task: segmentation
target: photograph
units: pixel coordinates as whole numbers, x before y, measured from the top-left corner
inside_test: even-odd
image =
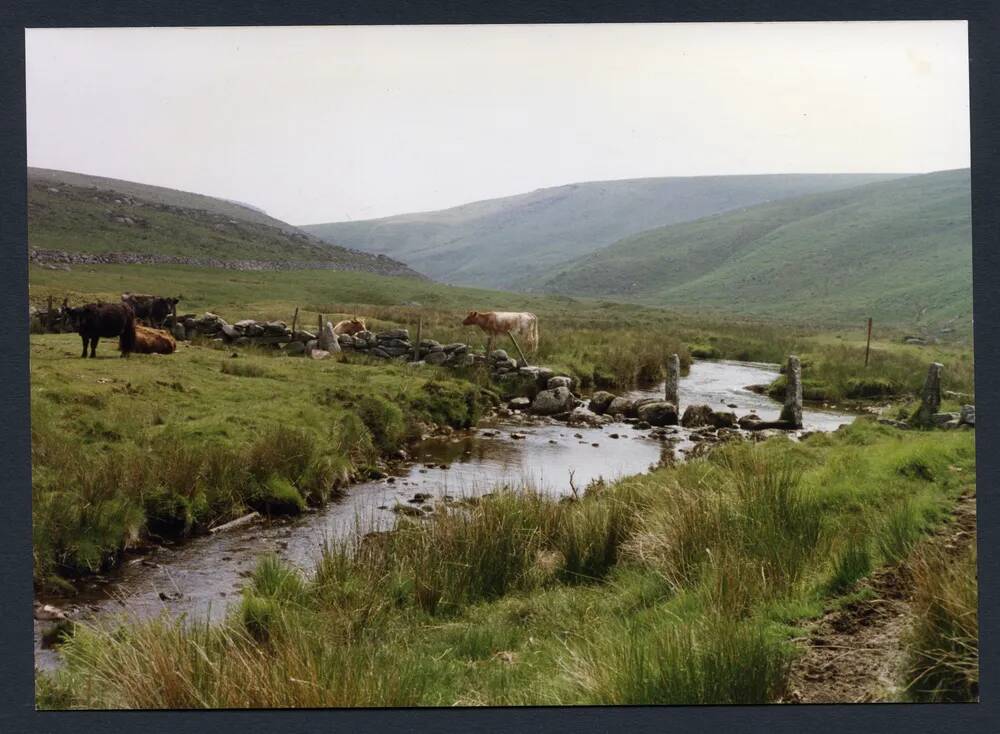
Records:
[[[35,710],[227,709],[979,703],[979,652],[969,26],[966,20],[756,22],[28,27],[24,31],[28,304],[18,295],[11,320],[27,323],[30,391],[31,551]]]

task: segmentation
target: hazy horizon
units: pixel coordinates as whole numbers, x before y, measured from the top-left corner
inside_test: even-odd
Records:
[[[179,189],[249,204],[295,225],[421,212],[575,183],[642,178],[801,173],[918,173],[969,167],[967,37],[964,21],[922,22],[253,28],[161,29],[30,29],[26,31],[28,164]]]

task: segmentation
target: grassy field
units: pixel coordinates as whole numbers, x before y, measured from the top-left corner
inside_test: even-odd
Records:
[[[420,321],[424,337],[482,345],[486,342],[480,330],[460,325],[468,310],[529,310],[539,316],[541,347],[534,360],[573,375],[583,387],[621,388],[661,377],[666,354],[678,352],[686,366],[691,357],[714,357],[782,363],[791,352],[805,358],[804,378],[823,387],[822,399],[839,402],[864,389],[850,380],[883,384],[886,396],[913,394],[922,382],[927,363],[936,360],[945,363],[945,389],[968,393],[974,392],[971,342],[958,336],[952,341],[925,347],[900,343],[904,331],[879,325],[875,334],[869,368],[864,367],[864,320],[854,329],[830,329],[820,332],[807,323],[732,316],[707,316],[607,301],[511,293],[450,286],[412,279],[333,271],[233,272],[185,267],[141,266],[93,266],[69,272],[36,267],[30,269],[30,298],[40,306],[50,294],[57,303],[67,296],[73,304],[93,299],[117,300],[123,291],[182,293],[181,311],[199,313],[210,309],[231,321],[246,318],[290,319],[298,306],[302,325],[315,325],[318,313],[339,318],[356,314],[369,318],[374,326],[403,325],[414,333]]]
[[[855,582],[878,566],[908,562],[923,535],[944,519],[955,498],[974,483],[973,432],[911,434],[862,420],[834,434],[817,434],[798,444],[782,439],[728,446],[706,458],[592,489],[577,502],[558,502],[535,495],[501,493],[467,510],[444,510],[425,525],[400,520],[395,532],[372,542],[347,541],[327,551],[313,578],[304,578],[274,558],[264,558],[226,623],[214,626],[155,620],[112,630],[82,628],[62,647],[67,665],[56,674],[38,678],[41,707],[149,708],[682,703],[761,703],[783,698],[799,622],[852,595]],[[947,633],[950,611],[938,605],[938,635]],[[941,696],[951,700],[969,695],[960,689]]]

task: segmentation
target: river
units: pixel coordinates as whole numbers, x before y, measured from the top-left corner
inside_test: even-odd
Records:
[[[415,461],[394,477],[351,486],[345,497],[303,517],[253,525],[164,547],[152,556],[131,559],[106,576],[86,582],[77,595],[69,599],[47,598],[39,600],[66,608],[77,619],[103,618],[124,612],[142,618],[165,612],[195,619],[220,619],[247,579],[261,553],[273,552],[307,572],[313,565],[325,539],[349,532],[389,528],[397,516],[390,510],[396,503],[413,507],[409,501],[417,493],[456,499],[492,491],[499,485],[526,486],[557,495],[571,493],[570,481],[579,490],[596,478],[611,480],[646,471],[673,453],[679,459],[694,446],[686,429],[677,428],[676,442],[663,443],[628,424],[612,424],[601,428],[569,427],[564,424],[519,424],[494,422],[484,424],[476,430],[422,442],[411,451]],[[707,404],[717,410],[731,410],[740,417],[753,411],[764,420],[777,420],[782,406],[774,400],[746,389],[749,385],[770,383],[778,374],[778,365],[727,361],[697,361],[679,383],[680,405]],[[804,431],[830,431],[853,420],[854,415],[806,408],[803,412]],[[58,653],[41,645],[41,635],[46,623],[35,622],[36,667],[48,669],[59,665]],[[662,397],[663,384],[654,389],[633,391],[628,397]]]

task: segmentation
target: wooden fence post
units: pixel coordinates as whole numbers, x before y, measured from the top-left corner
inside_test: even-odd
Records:
[[[416,338],[413,344],[413,361],[420,361],[420,344],[422,337],[422,317],[418,317],[418,321],[416,333]]]
[[[522,360],[523,366],[528,366],[528,362],[524,354],[516,340],[512,332],[508,331],[507,334],[509,336]]]
[[[865,367],[867,368],[869,361],[870,342],[871,338],[872,328],[872,318],[869,316],[867,326],[867,337],[865,357]]]
[[[293,317],[292,330],[291,328],[292,336],[292,340],[295,341],[295,335],[297,323],[299,309],[300,308],[296,307]]]

